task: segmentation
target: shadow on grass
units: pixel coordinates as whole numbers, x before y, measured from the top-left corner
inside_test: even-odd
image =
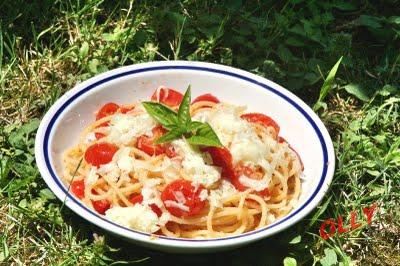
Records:
[[[87,239],[92,242],[94,239],[94,234],[105,237],[105,243],[112,248],[117,250],[117,252],[109,252],[105,255],[114,261],[114,265],[126,265],[126,263],[116,263],[119,261],[126,261],[134,264],[134,261],[145,259],[138,264],[143,265],[200,265],[204,266],[219,265],[267,265],[282,265],[284,258],[290,256],[290,253],[302,252],[302,261],[312,260],[310,253],[305,249],[306,247],[302,244],[293,245],[289,243],[301,230],[301,225],[297,224],[292,228],[279,233],[266,239],[251,243],[243,247],[216,253],[192,254],[179,254],[157,251],[142,247],[119,237],[115,236],[100,228],[91,224],[82,218],[74,214],[68,210],[63,212],[64,219],[74,228],[79,228],[79,236],[82,240]]]

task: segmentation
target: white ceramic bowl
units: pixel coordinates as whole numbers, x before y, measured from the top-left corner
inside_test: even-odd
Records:
[[[328,189],[334,172],[335,157],[331,139],[324,125],[314,112],[300,99],[282,87],[268,80],[245,71],[221,65],[200,62],[178,61],[165,61],[140,64],[120,68],[103,73],[77,85],[66,93],[51,107],[42,120],[36,137],[35,150],[36,161],[41,174],[49,187],[61,201],[64,201],[69,208],[88,221],[116,235],[132,241],[137,244],[155,249],[172,252],[211,252],[240,246],[270,236],[295,224],[316,207]],[[68,191],[68,187],[61,181],[62,166],[61,161],[61,153],[78,142],[78,137],[83,128],[94,120],[94,112],[105,103],[111,101],[122,104],[130,103],[136,100],[147,100],[159,85],[175,88],[183,92],[191,83],[193,98],[204,93],[212,93],[223,101],[248,106],[249,111],[265,113],[278,122],[281,128],[281,135],[293,146],[303,160],[305,177],[302,183],[302,191],[298,207],[291,211],[288,215],[265,228],[235,236],[215,239],[199,240],[160,237],[156,239],[150,239],[149,234],[129,229],[114,223],[86,207]]]

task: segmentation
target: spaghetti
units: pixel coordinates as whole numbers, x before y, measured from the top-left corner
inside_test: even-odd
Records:
[[[205,94],[195,99],[189,108],[192,120],[209,123],[225,148],[198,146],[191,146],[183,137],[164,144],[154,144],[155,140],[166,133],[166,130],[149,115],[140,103],[120,106],[113,103],[106,104],[97,112],[96,120],[83,131],[77,145],[66,151],[63,157],[65,182],[70,184],[72,193],[86,205],[112,221],[136,230],[173,237],[188,238],[213,238],[239,234],[264,227],[287,214],[296,206],[301,190],[300,176],[303,170],[303,165],[297,153],[279,134],[279,125],[268,116],[257,113],[245,113],[245,108],[219,102],[217,98],[210,94]],[[157,101],[176,109],[182,99],[182,94],[172,89],[161,87],[153,95],[152,100]]]

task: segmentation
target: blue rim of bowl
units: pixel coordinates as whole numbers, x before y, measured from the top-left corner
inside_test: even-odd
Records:
[[[67,190],[55,173],[51,165],[49,155],[49,139],[51,131],[56,121],[66,107],[82,95],[98,86],[115,79],[130,75],[146,72],[165,70],[192,70],[215,73],[229,76],[255,84],[279,96],[288,102],[302,114],[312,126],[317,135],[321,145],[323,156],[323,170],[317,187],[309,199],[303,205],[276,222],[266,227],[260,229],[234,236],[209,239],[192,239],[176,238],[163,236],[159,236],[160,239],[193,242],[220,241],[241,238],[267,230],[277,226],[293,217],[302,210],[315,198],[322,186],[326,178],[328,166],[328,155],[326,143],[322,134],[315,122],[306,111],[301,108],[298,104],[289,97],[285,95],[281,92],[257,80],[235,73],[224,70],[216,69],[208,67],[204,67],[180,65],[168,65],[166,66],[146,67],[127,71],[110,76],[91,84],[80,90],[64,102],[57,110],[49,122],[45,131],[43,146],[43,150],[46,166],[50,173],[54,181],[61,190],[65,193],[66,197],[74,202],[79,206],[107,223],[118,227],[124,230],[147,236],[151,236],[151,234],[127,228],[113,222],[99,215],[84,205]]]

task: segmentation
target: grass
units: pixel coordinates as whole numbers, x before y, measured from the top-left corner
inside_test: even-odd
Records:
[[[207,264],[254,265],[400,265],[400,168],[400,57],[399,46],[400,32],[399,1],[387,0],[381,5],[371,1],[350,2],[344,1],[251,1],[245,5],[241,0],[229,0],[219,3],[212,1],[84,1],[37,1],[7,0],[0,3],[0,248],[0,265],[94,265],[125,264],[152,265],[165,263],[202,265]],[[63,206],[46,187],[35,165],[33,149],[35,132],[40,119],[56,99],[77,83],[99,73],[119,66],[155,60],[172,60],[176,59],[208,61],[235,66],[276,81],[291,90],[315,108],[329,130],[334,142],[337,159],[337,168],[330,190],[317,209],[301,222],[279,234],[238,250],[212,255],[174,255],[151,251],[117,239],[82,219]],[[325,219],[343,216],[347,226],[349,212],[355,209],[361,217],[363,207],[378,203],[378,211],[370,226],[364,225],[356,230],[324,240],[319,236],[319,227]],[[343,56],[335,78],[328,74],[331,68]]]

